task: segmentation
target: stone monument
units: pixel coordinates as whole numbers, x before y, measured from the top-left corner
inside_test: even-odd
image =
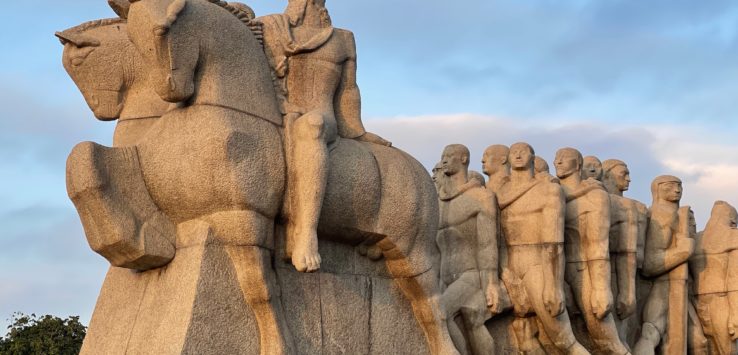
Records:
[[[300,64],[313,68],[309,53],[324,50],[337,55],[340,76],[332,77],[309,70],[304,74],[315,75],[314,84],[345,88],[341,106],[327,108],[336,118],[318,110],[314,116],[290,116],[283,108],[301,104],[300,92],[327,88],[298,86],[283,98],[274,89],[281,79],[261,44],[270,49],[273,28],[264,19],[263,26],[253,23],[253,12],[243,5],[207,0],[110,1],[121,18],[99,22],[99,26],[114,24],[109,33],[84,35],[94,25],[84,25],[58,34],[65,46],[65,64],[98,117],[105,119],[123,118],[118,109],[146,108],[149,112],[131,114],[132,118],[151,118],[151,125],[129,133],[125,145],[108,148],[88,142],[76,146],[68,160],[68,190],[83,223],[91,247],[111,262],[82,353],[257,353],[266,354],[328,352],[336,345],[355,352],[379,352],[402,349],[440,354],[456,353],[439,308],[438,274],[434,264],[438,203],[431,179],[418,162],[375,135],[360,133],[352,37],[349,32],[339,30],[326,41],[287,56],[295,77],[287,76],[287,84],[301,83]],[[308,221],[298,227],[301,236],[290,235],[294,213],[319,214],[316,230],[328,247],[365,246],[378,248],[384,260],[382,268],[369,261],[345,260],[345,250],[328,251],[331,273],[323,273],[319,279],[296,277],[283,270],[276,257],[282,244],[301,270],[309,271],[318,267],[316,249],[295,253],[311,234]],[[116,84],[117,77],[96,77],[110,88],[90,84],[97,74],[78,74],[72,66],[83,64],[79,57],[90,57],[89,65],[105,73],[123,63],[103,58],[102,42],[115,48],[110,53],[138,52],[130,56],[145,73],[126,73],[140,79],[144,90]],[[324,152],[332,169],[303,163],[290,149],[300,139],[306,140],[305,149]],[[275,17],[287,19],[301,6],[305,17],[327,15],[320,1],[296,1],[288,6],[287,14]],[[321,183],[309,173],[318,169],[325,179],[319,209],[299,198],[299,188],[320,189]],[[349,324],[341,315],[352,308],[367,321]],[[311,279],[333,292],[308,295]],[[138,94],[152,104],[118,101],[128,93]],[[342,308],[336,292],[348,292],[355,303]],[[312,322],[317,321],[322,333],[315,343]],[[293,197],[305,211],[294,212]],[[342,125],[343,119],[352,119],[351,130]],[[366,291],[353,293],[360,284]],[[302,181],[315,181],[310,188]],[[404,332],[394,330],[403,323]]]
[[[590,174],[592,164],[586,164],[580,152],[572,148],[563,148],[557,152],[555,160],[556,174],[567,197],[565,231],[566,269],[566,280],[571,288],[575,302],[584,318],[590,336],[598,352],[613,354],[625,354],[629,352],[626,346],[621,343],[611,311],[613,300],[610,284],[610,265],[609,242],[610,220],[610,202],[608,194],[603,188],[591,188],[581,180]]]
[[[725,201],[716,202],[704,232],[698,234],[692,209],[681,205],[682,181],[672,175],[659,176],[651,183],[652,207],[623,196],[632,182],[625,162],[585,157],[575,148],[561,148],[553,161],[557,177],[550,175],[548,164],[527,144],[491,145],[482,153],[481,174],[470,169],[470,151],[462,144],[447,145],[430,175],[419,162],[378,135],[368,132],[362,123],[355,40],[351,31],[334,28],[324,0],[287,0],[284,13],[258,17],[247,4],[217,0],[107,0],[117,17],[90,21],[55,34],[63,45],[62,64],[98,120],[117,121],[112,148],[86,141],[74,147],[67,161],[67,192],[77,210],[90,248],[110,263],[82,349],[83,354],[594,354],[735,354],[738,350],[738,211]]]
[[[694,277],[694,288],[696,308],[704,333],[709,341],[709,354],[733,354],[738,351],[736,341],[738,337],[738,277],[738,230],[736,226],[738,222],[738,213],[734,207],[723,201],[716,201],[713,207],[711,216],[704,230],[697,237],[695,253],[689,263],[691,273]]]
[[[643,324],[641,337],[635,345],[634,354],[654,354],[656,347],[661,346],[664,354],[684,354],[687,350],[687,330],[688,292],[687,287],[688,269],[687,262],[694,251],[695,242],[690,232],[690,218],[691,210],[688,206],[680,207],[682,192],[682,181],[674,176],[664,175],[656,178],[652,183],[651,188],[653,203],[650,209],[650,220],[645,245],[645,252],[642,272],[644,276],[653,278],[653,285],[646,300],[642,317]]]
[[[508,158],[511,168],[510,180],[500,189],[498,201],[501,211],[501,224],[507,249],[507,264],[501,276],[509,293],[515,316],[512,326],[519,350],[527,353],[542,351],[541,345],[537,337],[539,330],[547,336],[557,349],[570,354],[584,354],[588,353],[574,337],[565,305],[564,288],[565,261],[564,248],[564,231],[565,201],[563,191],[559,185],[551,182],[534,179],[534,149],[526,143],[516,143],[510,147]]]
[[[446,146],[442,156],[441,165],[444,175],[439,189],[440,211],[440,221],[437,242],[440,252],[440,271],[442,290],[441,305],[445,313],[450,332],[458,349],[463,350],[468,346],[473,354],[477,355],[494,353],[494,343],[490,333],[485,326],[485,321],[501,311],[500,302],[501,293],[498,269],[497,226],[497,210],[495,197],[476,179],[469,177],[468,167],[470,154],[467,147],[457,144]],[[454,320],[457,315],[463,320],[466,336],[457,326]]]

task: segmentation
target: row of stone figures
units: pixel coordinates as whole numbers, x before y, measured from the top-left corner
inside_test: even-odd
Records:
[[[363,127],[356,76],[356,49],[352,32],[332,27],[324,0],[289,0],[285,13],[259,17],[245,4],[211,0],[107,0],[119,17],[87,22],[56,34],[64,46],[63,65],[98,119],[118,120],[111,148],[85,141],[74,148],[67,161],[67,191],[78,212],[91,248],[111,262],[81,351],[85,354],[178,354],[429,353],[433,354],[535,352],[587,353],[577,339],[594,352],[627,353],[632,330],[638,332],[635,353],[647,353],[660,346],[668,354],[684,353],[687,340],[694,346],[721,354],[733,352],[732,279],[736,270],[731,258],[735,209],[720,202],[703,235],[696,235],[689,208],[678,208],[681,186],[676,178],[662,177],[654,182],[654,204],[649,211],[641,204],[621,196],[629,181],[624,163],[605,161],[602,184],[579,177],[584,165],[575,150],[563,150],[557,162],[558,179],[551,177],[526,144],[490,148],[484,159],[489,181],[468,174],[469,152],[461,146],[449,146],[432,178],[418,161]],[[493,345],[489,325],[512,313],[513,336],[492,332],[502,346]],[[688,302],[688,259],[694,277],[693,298]],[[577,320],[582,319],[588,331],[578,332]]]
[[[525,142],[510,146],[492,145],[483,152],[482,169],[487,178],[469,169],[470,153],[466,146],[456,144],[447,146],[432,173],[440,200],[440,223],[437,241],[441,254],[442,305],[452,337],[458,348],[473,354],[494,353],[494,341],[484,324],[491,318],[510,309],[514,317],[510,325],[518,352],[584,354],[589,352],[601,354],[736,354],[738,333],[738,237],[736,208],[723,201],[716,202],[704,231],[697,234],[694,216],[689,206],[680,206],[683,183],[675,176],[658,176],[651,184],[653,203],[649,209],[641,202],[622,196],[630,184],[630,173],[624,161],[613,159],[602,161],[592,156],[585,157],[573,147],[560,149],[554,158],[555,176],[550,175],[548,164]]]

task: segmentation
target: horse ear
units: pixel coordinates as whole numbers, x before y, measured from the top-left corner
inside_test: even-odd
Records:
[[[100,45],[99,41],[89,36],[84,35],[80,33],[70,32],[56,32],[55,35],[60,41],[64,45],[70,43],[78,47],[86,47],[91,46],[96,47]]]
[[[130,1],[128,0],[108,0],[108,4],[119,17],[123,19],[127,19],[130,6]]]

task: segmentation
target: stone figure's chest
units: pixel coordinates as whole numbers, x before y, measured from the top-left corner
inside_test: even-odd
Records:
[[[451,226],[457,226],[466,222],[476,217],[480,210],[479,202],[466,196],[462,195],[455,198],[449,201],[441,201],[440,206],[440,224],[441,228]]]

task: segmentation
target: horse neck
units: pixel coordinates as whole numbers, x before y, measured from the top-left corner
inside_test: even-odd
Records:
[[[145,68],[142,58],[137,57],[135,50],[131,45],[127,53],[123,56],[124,60],[122,65],[126,67],[124,71],[128,77],[125,80],[123,109],[120,116],[120,120],[129,120],[156,117],[160,117],[169,108],[170,104],[159,97],[154,90],[152,85],[149,80],[149,73]]]
[[[281,119],[268,63],[261,46],[253,36],[247,26],[240,22],[227,12],[223,11],[222,16],[233,17],[210,23],[217,24],[217,29],[198,32],[201,37],[200,56],[195,81],[196,85],[195,94],[191,101],[191,105],[210,105],[229,108],[273,121]],[[202,17],[190,17],[200,20],[197,28],[202,28]]]

